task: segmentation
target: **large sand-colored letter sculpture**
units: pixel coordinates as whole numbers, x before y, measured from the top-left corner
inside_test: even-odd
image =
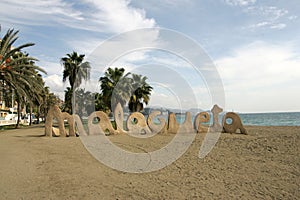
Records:
[[[208,131],[208,127],[204,126],[203,127],[203,123],[208,123],[210,120],[210,115],[206,112],[200,112],[200,113],[196,115],[194,122],[194,125],[197,132],[200,133],[206,132]]]
[[[52,137],[52,135],[57,136],[66,136],[66,133],[64,125],[64,119],[65,115],[62,115],[62,113],[58,106],[54,105],[56,106],[51,107],[49,111],[48,112],[46,119],[45,128],[45,135],[48,136]],[[59,131],[51,126],[53,126],[53,120],[55,117],[58,123]]]
[[[127,125],[128,133],[134,135],[148,135],[152,133],[152,132],[148,126],[148,125],[146,122],[145,118],[143,114],[138,112],[135,112],[130,115],[129,116],[127,120]]]
[[[212,109],[211,110],[213,117],[213,123],[209,130],[211,132],[218,132],[222,131],[222,127],[220,123],[219,122],[219,118],[218,118],[220,113],[223,112],[223,109],[218,106],[219,105],[214,105]]]
[[[177,122],[175,113],[170,113],[168,117],[168,133],[175,133],[173,134],[177,133],[177,132],[179,128],[179,123]]]
[[[165,119],[161,118],[158,117],[158,121],[161,123],[158,124],[154,123],[154,121],[155,117],[161,115],[161,111],[152,111],[149,115],[147,119],[147,123],[152,132],[156,134],[157,133],[162,132],[160,133],[165,132],[166,132],[166,128],[167,128],[166,124],[167,124]]]
[[[113,128],[109,118],[106,113],[105,113],[102,111],[95,111],[88,117],[88,121],[89,135],[106,134],[106,135],[115,134],[118,132]]]
[[[243,125],[241,120],[238,114],[237,114],[233,112],[229,112],[227,113],[226,113],[223,119],[223,126],[224,132],[229,133],[236,133],[238,129],[239,131],[240,129],[240,133],[245,134],[247,134],[247,132]],[[229,121],[231,122],[228,122]]]
[[[213,117],[212,126],[204,126],[203,123],[208,123],[210,120],[210,116],[208,112],[201,112],[195,117],[193,125],[191,114],[190,112],[186,112],[184,122],[181,124],[177,122],[175,113],[170,113],[168,116],[168,122],[158,116],[162,113],[159,111],[155,111],[149,114],[147,121],[142,113],[136,112],[132,113],[128,118],[126,122],[126,127],[124,127],[124,115],[123,110],[120,104],[117,105],[114,111],[114,118],[116,125],[116,130],[113,126],[107,114],[101,111],[94,111],[88,118],[88,133],[84,128],[82,121],[78,115],[71,115],[60,110],[58,106],[51,107],[46,118],[45,131],[46,136],[75,136],[75,126],[79,134],[88,135],[107,134],[105,135],[125,133],[131,135],[144,137],[142,136],[151,137],[158,133],[194,133],[196,132],[201,133],[209,131],[212,132],[222,132],[235,133],[239,129],[241,133],[247,133],[238,114],[232,112],[226,113],[223,119],[223,128],[219,121],[219,114],[224,110],[215,104],[211,110],[211,112]],[[67,120],[69,127],[69,132],[67,133],[64,126],[64,120]],[[58,123],[58,128],[53,128],[53,119],[56,118]],[[154,123],[155,117],[158,117],[159,123]],[[227,123],[227,119],[231,119],[231,123]]]

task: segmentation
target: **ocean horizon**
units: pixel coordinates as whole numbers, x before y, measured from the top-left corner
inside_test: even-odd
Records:
[[[273,112],[269,113],[237,113],[240,117],[242,121],[243,125],[260,126],[300,126],[300,112]],[[177,122],[181,124],[182,123],[183,123],[185,119],[185,115],[176,115]],[[220,113],[219,120],[221,124],[222,120],[222,119],[226,112]],[[211,119],[209,123],[206,124],[212,124],[212,116],[210,112]],[[195,116],[192,116],[192,120],[194,121]]]
[[[269,113],[239,113],[239,115],[244,125],[248,125],[267,126],[300,126],[300,112],[273,112]]]

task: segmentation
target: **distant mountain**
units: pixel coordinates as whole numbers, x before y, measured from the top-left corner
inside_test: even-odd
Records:
[[[192,114],[190,115],[195,115],[201,112],[205,111],[205,110],[198,108],[192,108],[188,110],[186,110]]]
[[[170,112],[177,113],[183,113],[183,114],[190,111],[191,115],[195,115],[199,113],[204,111],[203,109],[197,108],[193,108],[186,110],[187,109],[171,108],[155,107],[155,106],[153,107],[148,107],[144,109],[145,113],[149,113],[153,110],[158,110],[162,112],[167,112],[172,113]]]

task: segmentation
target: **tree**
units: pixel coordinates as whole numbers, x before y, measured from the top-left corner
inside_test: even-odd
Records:
[[[16,126],[17,127],[19,126],[20,118],[20,108],[21,104],[25,102],[26,96],[29,101],[33,100],[31,99],[32,95],[36,95],[41,85],[40,79],[38,79],[38,72],[46,73],[43,69],[35,65],[36,58],[31,57],[27,54],[23,53],[21,50],[26,47],[33,46],[33,43],[29,43],[12,48],[14,43],[18,38],[17,35],[19,31],[14,31],[13,29],[8,31],[0,42],[0,78],[2,87],[7,87],[14,91],[18,105],[18,118]]]
[[[98,111],[100,110],[106,112],[106,113],[110,112],[110,109],[106,105],[104,101],[104,97],[103,97],[102,93],[97,93],[93,94],[95,95],[95,110]]]
[[[36,89],[33,91],[29,90],[31,97],[30,101],[28,101],[29,106],[30,110],[30,120],[29,125],[33,124],[32,123],[32,121],[33,109],[36,108],[37,113],[36,117],[37,119],[37,123],[39,123],[40,114],[41,110],[40,111],[41,106],[43,103],[43,96],[45,92],[45,83],[42,78],[42,75],[37,73],[36,79],[37,77],[38,86],[34,88]]]
[[[113,111],[114,108],[118,102],[123,106],[124,106],[130,97],[131,85],[131,81],[129,77],[130,73],[128,73],[124,75],[125,69],[123,68],[108,68],[104,75],[104,77],[100,77],[99,81],[100,83],[101,91],[101,95],[103,103],[107,110]]]
[[[75,89],[81,84],[82,80],[82,79],[87,80],[90,78],[90,67],[91,69],[89,62],[83,62],[85,55],[83,54],[78,55],[77,52],[74,52],[70,54],[65,54],[68,56],[66,57],[61,58],[61,62],[64,68],[63,75],[63,81],[64,83],[68,77],[69,80],[69,84],[70,82],[71,89]]]
[[[94,94],[89,91],[85,91],[85,89],[80,89],[82,88],[75,90],[76,101],[74,106],[75,106],[74,110],[76,111],[76,115],[77,113],[80,117],[84,116],[88,116],[94,111],[95,107],[95,99]]]
[[[101,89],[101,94],[98,95],[96,99],[96,106],[105,110],[106,109],[112,111],[118,102],[123,106],[124,106],[128,103],[129,108],[132,112],[139,111],[143,110],[143,103],[148,104],[150,98],[151,92],[153,88],[146,82],[147,77],[140,75],[128,73],[124,76],[125,70],[124,68],[108,68],[104,75],[104,77],[100,77],[99,81]]]
[[[72,113],[72,105],[73,89],[71,87],[67,87],[65,91],[63,92],[65,92],[65,96],[63,110],[65,112]]]
[[[132,74],[132,84],[133,92],[131,96],[129,101],[128,106],[131,112],[138,112],[142,110],[143,110],[144,106],[143,105],[144,102],[147,106],[148,102],[149,104],[151,92],[153,88],[146,82],[147,78],[146,76],[143,77],[142,75]]]
[[[13,57],[13,60],[17,60],[16,65],[21,66],[23,67],[19,69],[15,69],[15,70],[19,75],[19,79],[17,79],[17,81],[21,82],[17,84],[23,83],[19,85],[18,89],[14,88],[15,90],[16,95],[18,104],[18,117],[17,126],[19,125],[20,119],[20,111],[21,105],[25,105],[27,103],[29,104],[30,110],[30,124],[29,122],[30,126],[32,122],[32,109],[35,104],[35,103],[40,104],[41,102],[40,100],[42,91],[44,88],[44,84],[43,80],[37,70],[36,71],[35,63],[33,60],[29,61],[24,60],[24,59],[17,61],[19,58],[26,57],[28,57],[28,54],[25,54],[21,52],[17,52]],[[21,75],[24,80],[25,81],[20,81]]]
[[[68,78],[70,85],[70,91],[72,91],[72,93],[79,87],[82,82],[82,80],[88,80],[90,77],[90,70],[91,68],[89,62],[83,62],[84,60],[85,55],[83,54],[78,55],[74,50],[71,54],[65,54],[68,56],[61,58],[61,62],[64,68],[63,75],[63,82],[65,82]],[[70,102],[65,102],[66,104],[71,105],[72,105],[72,98],[71,97]],[[72,113],[72,109],[71,109],[67,111],[71,114]],[[72,106],[71,107],[68,108],[72,108]]]
[[[50,93],[49,88],[50,87],[45,87],[44,90],[42,97],[43,95],[43,111],[44,117],[46,117],[49,109],[53,106],[59,104],[61,100],[60,100],[58,96],[53,93]]]

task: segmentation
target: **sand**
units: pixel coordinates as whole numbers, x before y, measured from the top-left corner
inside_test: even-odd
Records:
[[[40,125],[32,128],[0,131],[0,199],[300,199],[300,127],[246,127],[249,135],[233,134],[222,134],[217,144],[207,157],[203,159],[198,159],[198,153],[204,134],[198,134],[194,142],[185,154],[172,164],[159,171],[141,174],[134,174],[122,172],[109,168],[93,158],[83,146],[80,139],[75,137],[48,138],[43,136],[45,130]],[[110,139],[122,148],[136,152],[143,151],[150,151],[166,144],[174,136],[166,134],[149,139],[132,139],[127,136],[109,136]]]

